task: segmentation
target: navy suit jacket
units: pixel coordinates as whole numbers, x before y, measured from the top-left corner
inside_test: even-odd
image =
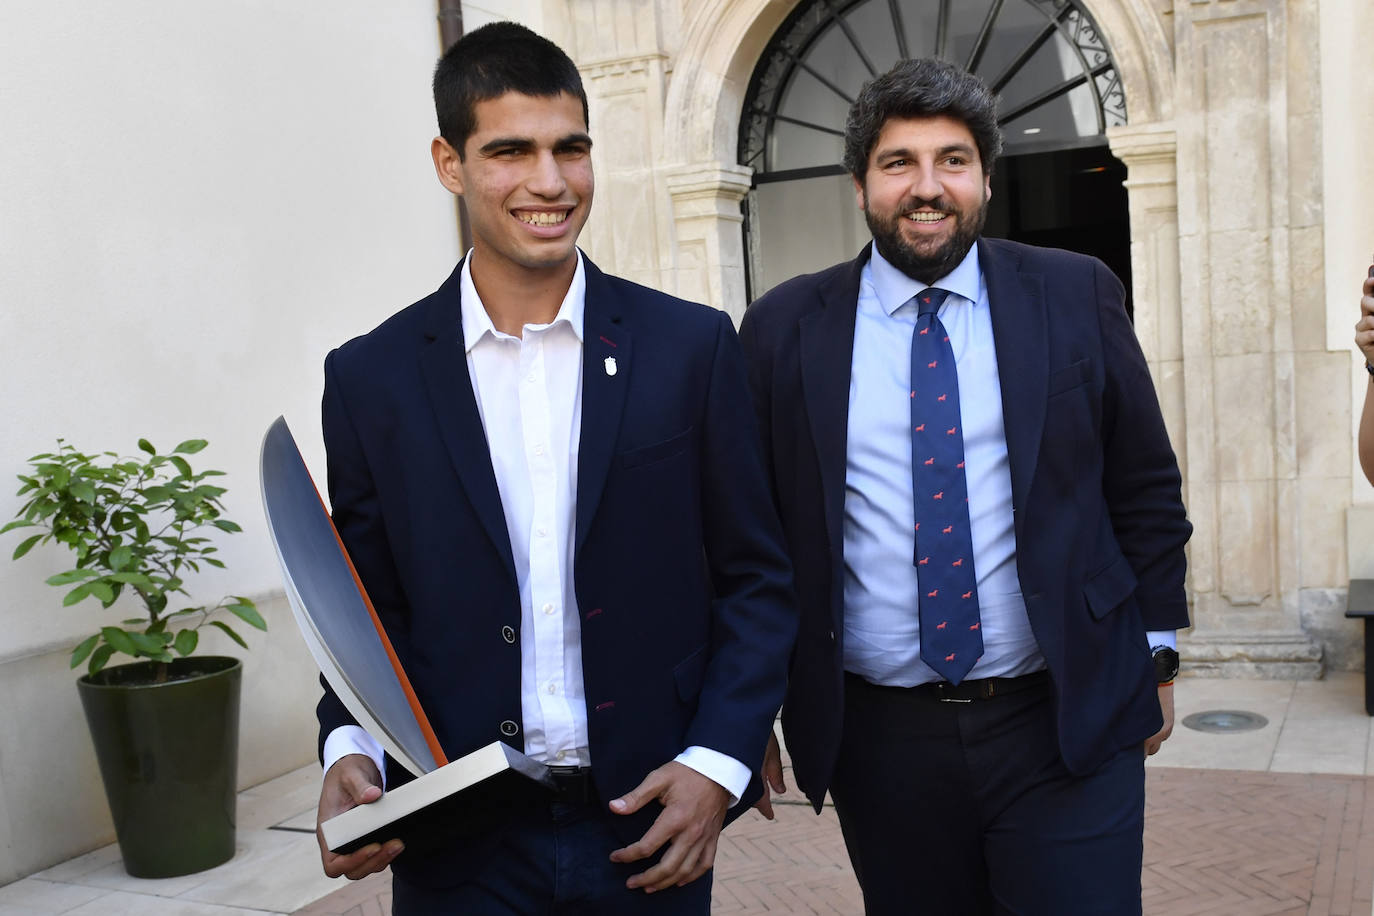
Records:
[[[1162,726],[1146,632],[1187,626],[1184,546],[1191,531],[1181,499],[1181,481],[1147,367],[1125,311],[1121,283],[1100,261],[1082,255],[985,238],[977,243],[990,301],[1010,469],[1019,579],[1029,619],[1053,681],[1061,755],[1071,772],[1089,772],[1119,749],[1142,742]],[[783,712],[784,731],[799,786],[818,808],[831,781],[843,721],[843,525],[849,385],[860,274],[869,254],[867,247],[855,261],[785,282],[751,305],[740,328],[775,498],[796,572],[802,621]]]
[[[574,579],[578,605],[593,775],[603,802],[620,796],[689,746],[701,744],[758,769],[783,692],[796,623],[791,573],[766,482],[738,339],[727,315],[604,274],[587,260],[581,435],[576,498]],[[502,722],[521,723],[519,641],[521,602],[502,505],[466,362],[460,314],[459,268],[438,291],[328,355],[322,415],[334,523],[450,760],[499,739],[523,750],[523,731],[503,734]],[[322,736],[352,719],[327,687],[318,710]],[[407,863],[402,855],[396,869],[418,883],[435,883],[455,863]],[[627,842],[641,835],[659,809],[653,804],[638,815],[615,820]],[[757,780],[732,814],[741,812],[758,794]],[[409,777],[388,763],[389,785]],[[605,371],[606,358],[615,358],[616,374]]]

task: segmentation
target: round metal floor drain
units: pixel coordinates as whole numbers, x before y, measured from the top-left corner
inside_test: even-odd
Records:
[[[1256,713],[1234,710],[1213,710],[1193,714],[1184,718],[1182,724],[1186,727],[1203,732],[1220,733],[1240,732],[1260,729],[1268,724],[1267,718]]]

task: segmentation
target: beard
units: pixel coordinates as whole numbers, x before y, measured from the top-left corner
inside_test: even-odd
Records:
[[[976,212],[958,210],[942,197],[927,201],[916,198],[889,214],[876,214],[871,208],[865,207],[865,219],[876,246],[883,258],[907,275],[923,283],[930,285],[953,270],[964,258],[980,234],[985,224],[989,202],[985,199]],[[956,221],[954,232],[939,247],[929,254],[918,253],[903,235],[901,224],[906,220],[903,214],[923,206],[929,207],[951,215]]]

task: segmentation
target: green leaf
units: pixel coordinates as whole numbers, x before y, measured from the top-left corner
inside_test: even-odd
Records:
[[[203,561],[214,567],[222,569],[226,568],[225,564],[219,560],[211,557],[207,557],[202,559]]]
[[[23,519],[17,519],[8,523],[0,528],[0,534],[19,528],[26,527],[33,527],[36,523]]]
[[[64,597],[63,602],[64,607],[70,606],[76,604],[90,595],[89,585],[81,585],[67,593]]]
[[[116,597],[113,589],[108,583],[101,581],[94,581],[89,583],[88,587],[91,594],[101,601],[106,608],[113,603]]]
[[[94,503],[96,498],[95,488],[92,484],[86,481],[78,481],[70,484],[67,490],[73,497],[89,504]]]
[[[188,656],[194,652],[198,644],[198,634],[195,630],[185,629],[181,629],[177,634],[173,647],[178,654],[182,656]]]
[[[137,586],[150,586],[152,583],[148,576],[144,574],[135,572],[118,572],[107,577],[110,581]]]
[[[140,438],[138,441],[138,448],[151,455],[157,455],[157,450],[147,439]]]
[[[21,542],[16,548],[12,555],[12,559],[16,560],[22,557],[30,551],[45,535],[39,534],[30,537]]]
[[[108,564],[111,569],[117,572],[128,566],[133,554],[132,548],[122,545],[111,550],[109,554]]]
[[[194,454],[204,449],[208,443],[206,440],[198,439],[187,440],[177,445],[173,450],[174,453],[183,454]]]
[[[72,652],[70,664],[70,668],[74,669],[87,659],[98,643],[101,635],[97,633],[88,638],[78,645]]]
[[[88,672],[92,674],[96,673],[103,668],[115,651],[110,645],[106,644],[98,647],[91,656],[88,666]]]
[[[98,573],[91,569],[74,569],[62,573],[56,574],[46,579],[46,584],[53,586],[62,586],[97,577]]]
[[[254,603],[242,598],[236,598],[236,603],[230,604],[226,606],[229,611],[253,627],[265,631],[267,627],[266,623],[257,610]]]
[[[166,642],[157,636],[134,632],[126,634],[139,654],[150,657],[159,655],[165,651]]]
[[[183,458],[176,456],[172,456],[170,460],[177,468],[182,475],[188,478],[193,477],[193,472],[189,463]]]
[[[125,654],[136,655],[138,650],[132,636],[142,634],[132,634],[118,627],[107,626],[102,628],[101,632],[107,644],[112,646],[114,650]]]
[[[237,533],[242,531],[241,527],[234,522],[226,519],[217,519],[211,523],[221,530],[230,533]]]
[[[226,624],[220,621],[210,621],[210,625],[216,627],[226,633],[233,641],[246,650],[248,647],[242,638],[230,627]]]

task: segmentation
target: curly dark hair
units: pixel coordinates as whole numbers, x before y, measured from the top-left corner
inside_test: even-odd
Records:
[[[996,97],[981,79],[949,62],[932,58],[904,60],[864,85],[848,114],[844,140],[843,166],[862,183],[869,157],[885,123],[892,118],[931,117],[945,115],[963,122],[971,133],[977,146],[984,174],[991,176],[1002,147],[1002,135],[996,120]]]

